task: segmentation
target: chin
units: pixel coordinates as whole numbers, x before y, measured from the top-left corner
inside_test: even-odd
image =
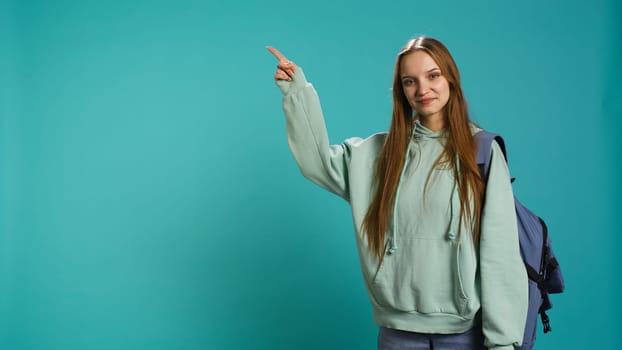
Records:
[[[430,116],[438,113],[438,111],[434,110],[429,110],[425,109],[423,110],[418,110],[416,111],[416,115],[420,117],[428,117]]]

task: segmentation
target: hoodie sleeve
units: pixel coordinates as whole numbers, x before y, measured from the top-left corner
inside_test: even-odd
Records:
[[[276,81],[283,94],[283,108],[286,118],[286,130],[290,149],[303,175],[318,185],[336,194],[349,201],[349,192],[347,178],[348,165],[350,157],[350,148],[347,143],[336,145],[329,145],[329,141],[319,99],[313,86],[307,82],[302,69],[298,67],[291,82],[287,81]]]
[[[493,141],[490,168],[481,222],[480,251],[481,295],[483,331],[485,338],[485,345],[491,350],[514,350],[513,345],[518,345],[522,343],[527,312],[528,298],[528,284],[527,275],[520,254],[517,223],[514,204],[514,200],[508,168],[502,152],[498,144]]]

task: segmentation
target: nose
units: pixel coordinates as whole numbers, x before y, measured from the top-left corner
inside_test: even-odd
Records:
[[[430,88],[429,84],[428,83],[424,81],[420,81],[415,92],[416,96],[419,97],[424,96],[429,92]]]

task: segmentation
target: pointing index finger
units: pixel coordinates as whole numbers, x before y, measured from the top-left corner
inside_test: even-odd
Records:
[[[287,62],[288,60],[287,58],[276,49],[270,46],[265,47],[281,62]]]

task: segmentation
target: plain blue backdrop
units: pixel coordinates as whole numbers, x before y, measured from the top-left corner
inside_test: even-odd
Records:
[[[426,34],[445,42],[459,65],[473,120],[506,138],[517,197],[547,220],[566,279],[567,293],[553,297],[552,333],[539,336],[537,349],[614,349],[621,325],[619,236],[620,153],[622,9],[617,0],[575,1],[326,1],[289,2],[283,1],[67,1],[3,0],[0,11],[0,349],[375,349],[376,330],[359,268],[348,204],[302,178],[287,148],[280,94],[272,79],[276,61],[264,48],[272,44],[301,66],[320,94],[332,142],[385,130],[390,122],[392,69],[398,49],[412,36]]]

